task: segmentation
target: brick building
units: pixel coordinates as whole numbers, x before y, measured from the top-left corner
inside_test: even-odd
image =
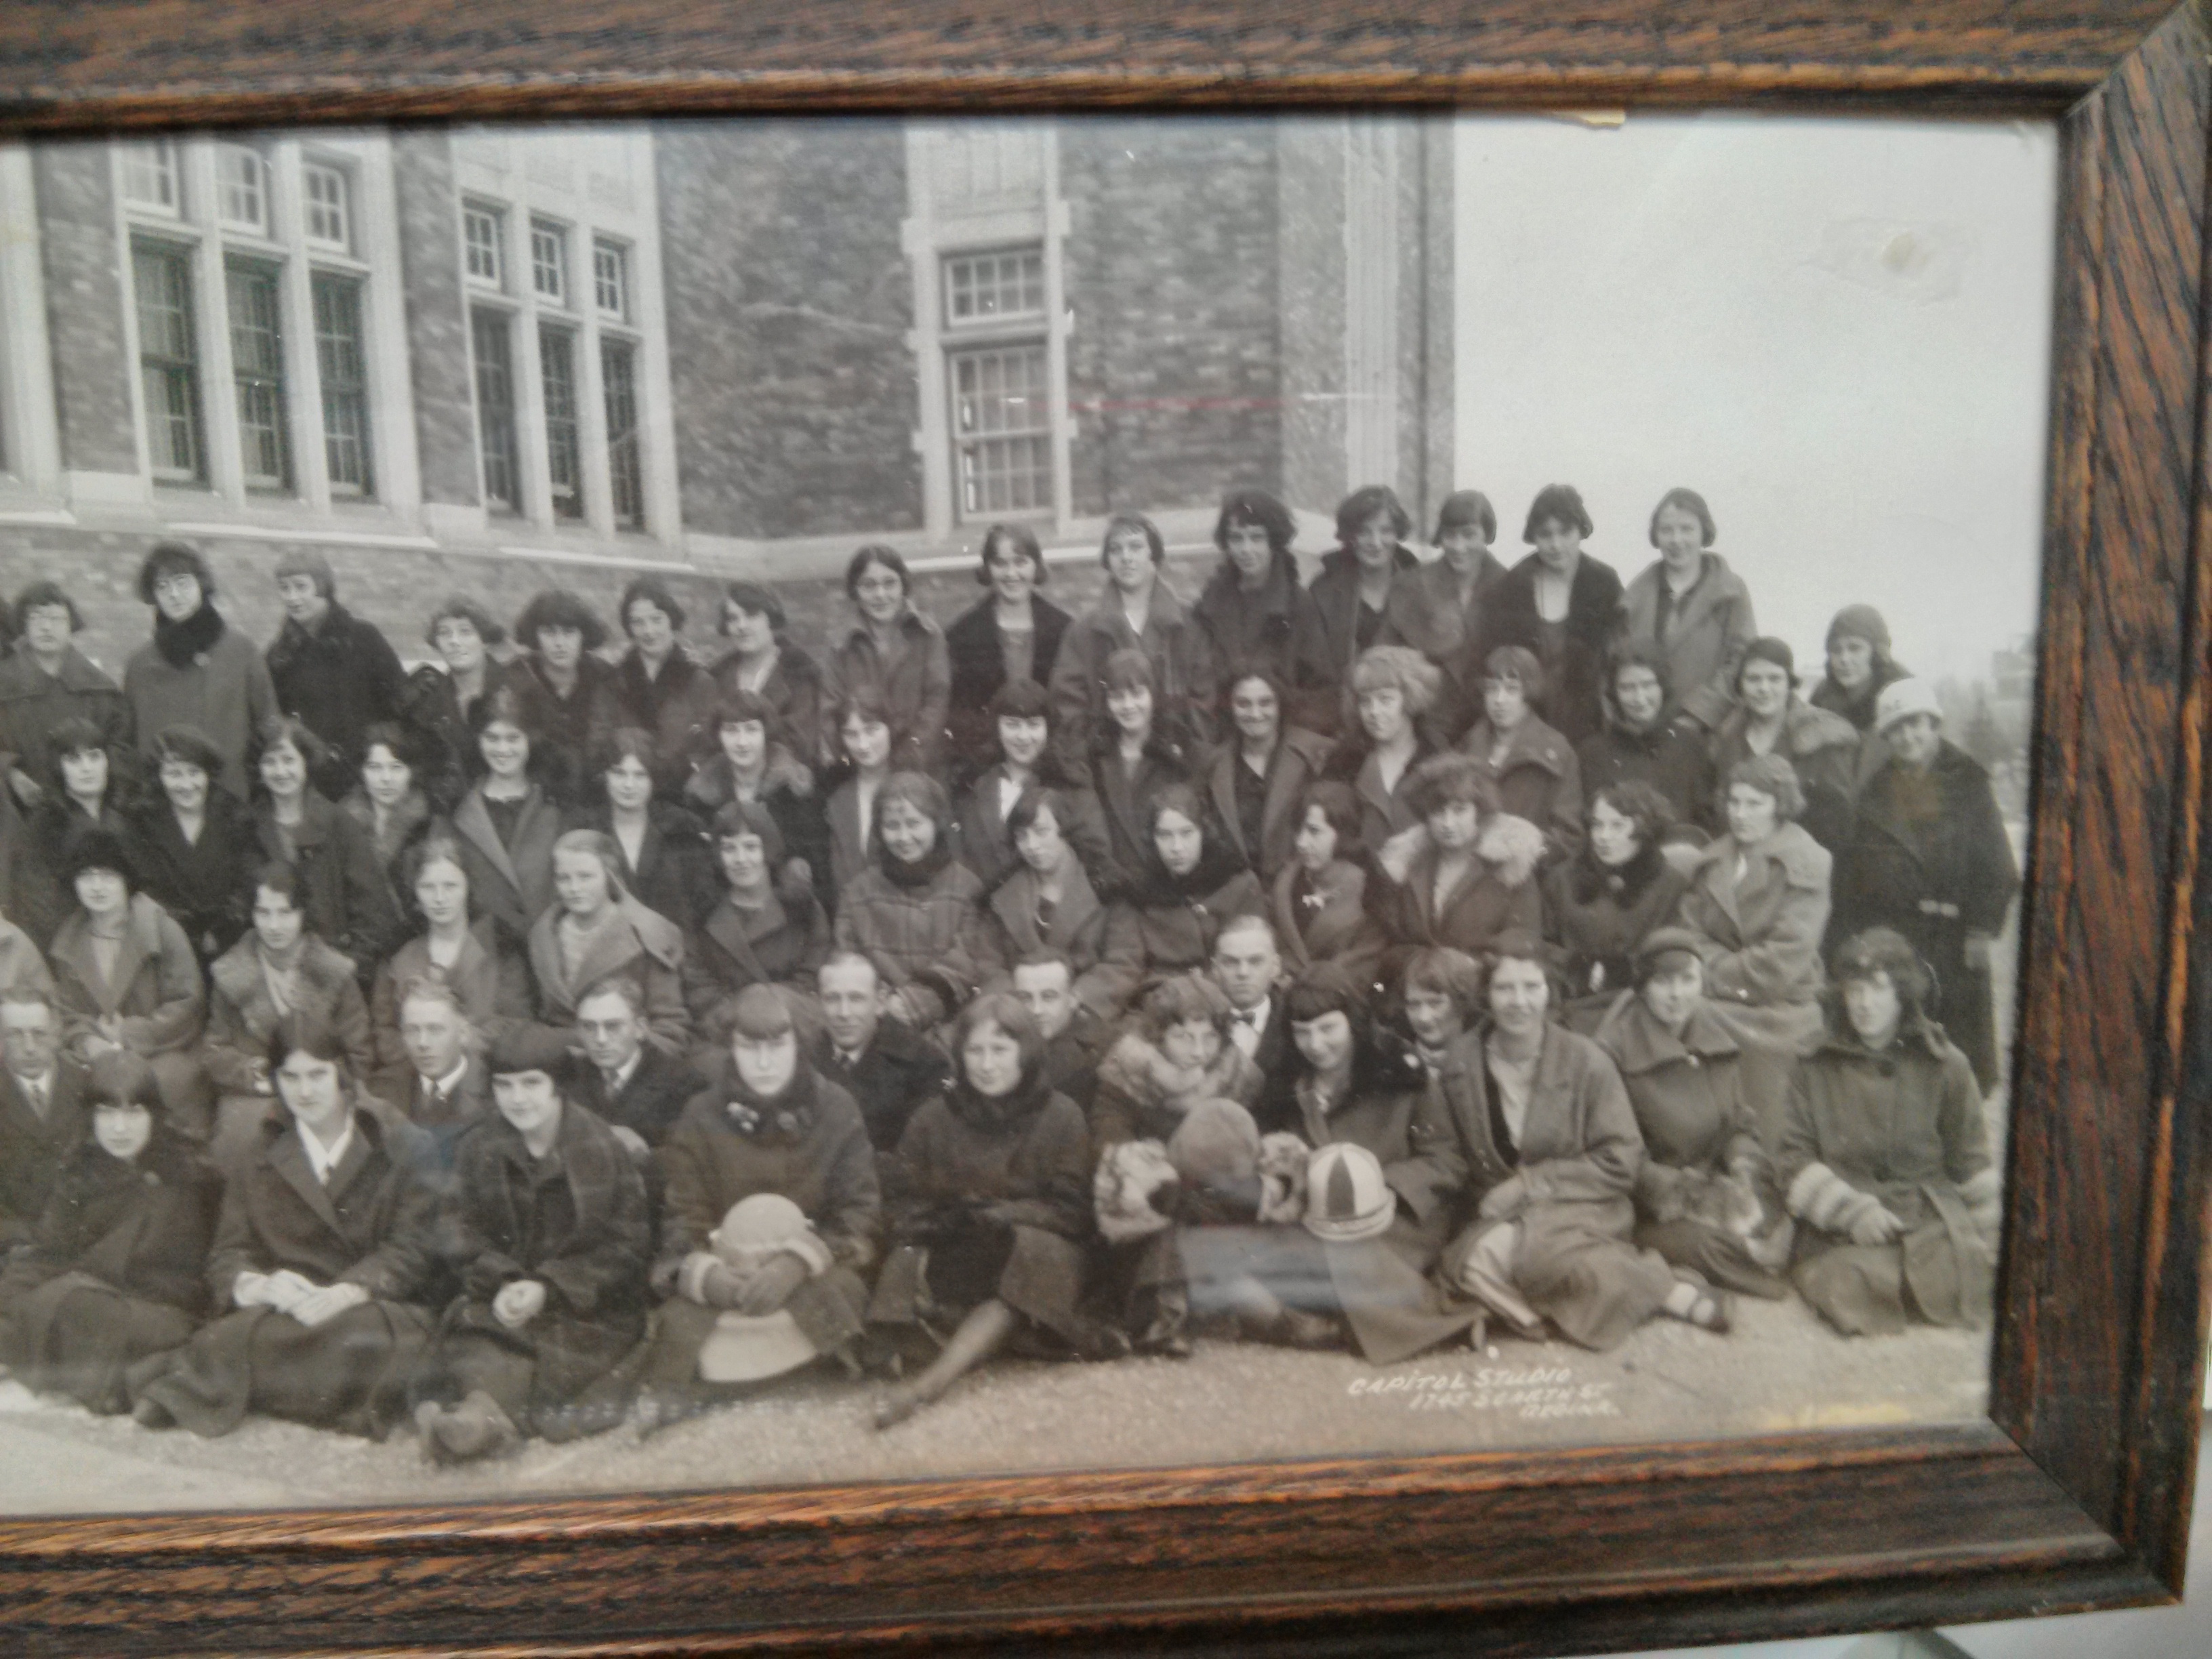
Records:
[[[0,589],[52,573],[82,597],[99,656],[116,663],[147,627],[128,582],[145,544],[171,534],[209,550],[234,616],[261,639],[276,626],[266,569],[283,544],[323,545],[344,571],[344,597],[411,647],[430,594],[460,586],[507,611],[555,580],[607,597],[635,568],[791,580],[806,612],[858,540],[884,539],[945,574],[926,586],[941,611],[973,599],[961,570],[984,523],[1024,518],[1080,573],[1106,514],[1150,511],[1182,546],[1202,542],[1223,489],[1255,484],[1323,519],[1350,487],[1387,480],[1424,516],[1451,484],[1451,156],[1449,127],[1410,120],[1304,117],[1194,122],[1097,117],[1035,122],[732,121],[559,130],[295,133],[0,147]]]

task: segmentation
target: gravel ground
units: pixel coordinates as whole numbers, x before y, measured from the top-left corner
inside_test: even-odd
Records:
[[[1661,1441],[1799,1429],[1974,1420],[1983,1415],[1988,1370],[1985,1335],[1923,1328],[1893,1338],[1847,1340],[1830,1334],[1802,1304],[1741,1301],[1735,1332],[1724,1339],[1656,1319],[1609,1355],[1504,1339],[1480,1355],[1462,1346],[1379,1369],[1348,1356],[1203,1341],[1192,1358],[1086,1365],[1002,1362],[963,1381],[935,1407],[887,1433],[868,1426],[871,1386],[805,1373],[641,1442],[629,1428],[565,1447],[534,1443],[510,1461],[458,1470],[429,1467],[410,1431],[380,1444],[259,1419],[216,1442],[97,1417],[0,1383],[0,1510],[21,1515],[454,1502],[527,1496],[736,1487]]]

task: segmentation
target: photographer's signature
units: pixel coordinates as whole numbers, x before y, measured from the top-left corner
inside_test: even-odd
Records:
[[[1565,1368],[1537,1365],[1529,1367],[1481,1366],[1462,1370],[1419,1371],[1356,1378],[1347,1386],[1350,1395],[1395,1402],[1414,1412],[1475,1411],[1506,1413],[1522,1419],[1614,1417],[1621,1413],[1613,1397],[1615,1384],[1609,1381],[1580,1382]]]

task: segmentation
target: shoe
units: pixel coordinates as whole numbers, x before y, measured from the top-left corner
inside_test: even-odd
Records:
[[[472,1391],[459,1406],[442,1410],[428,1402],[417,1410],[417,1425],[424,1429],[427,1446],[434,1462],[454,1464],[507,1455],[520,1449],[523,1437],[508,1415],[488,1394]]]
[[[151,1397],[142,1397],[134,1405],[131,1413],[133,1422],[140,1426],[152,1430],[167,1430],[177,1427],[176,1419],[169,1411]]]
[[[902,1386],[889,1390],[877,1400],[871,1413],[872,1425],[879,1431],[896,1426],[914,1416],[926,1402],[919,1394],[910,1388]]]
[[[1712,1287],[1704,1275],[1694,1269],[1685,1267],[1677,1269],[1677,1281],[1692,1285],[1698,1293],[1683,1322],[1715,1334],[1726,1334],[1731,1330],[1735,1300],[1728,1291]]]

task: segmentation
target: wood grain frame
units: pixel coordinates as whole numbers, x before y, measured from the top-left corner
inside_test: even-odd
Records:
[[[1948,1431],[1818,1433],[1692,1445],[415,1510],[0,1523],[0,1643],[70,1654],[252,1648],[597,1651],[957,1650],[1065,1643],[1097,1650],[1561,1653],[1992,1618],[2172,1599],[2182,1580],[2203,1348],[2212,969],[2204,822],[2212,481],[2206,456],[2208,140],[2212,140],[2212,28],[2203,5],[1918,0],[1465,0],[1249,4],[1114,0],[1079,10],[1008,0],[815,0],[811,7],[659,0],[17,1],[0,15],[0,128],[17,135],[143,125],[858,108],[1701,104],[2051,117],[2061,120],[2063,185],[2033,817],[2008,1239],[1989,1420]]]

